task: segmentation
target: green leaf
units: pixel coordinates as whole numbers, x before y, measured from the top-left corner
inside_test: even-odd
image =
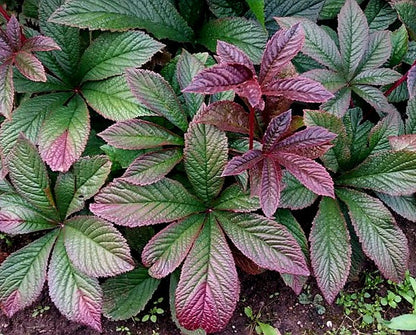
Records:
[[[362,71],[379,67],[385,63],[387,59],[389,59],[391,52],[391,47],[390,32],[386,31],[376,31],[369,34],[369,41],[366,42],[367,48],[363,48],[364,44],[360,48],[365,49],[365,52],[360,63],[359,70]]]
[[[10,153],[8,159],[9,174],[14,187],[18,193],[30,203],[41,210],[44,215],[52,219],[57,219],[57,211],[52,196],[47,173],[46,168],[37,151],[36,147],[28,140],[21,135],[20,135],[13,149]]]
[[[411,134],[416,133],[416,98],[415,98],[408,100],[408,104],[406,110],[406,115],[407,117],[405,125],[405,133],[407,134]],[[1,141],[1,136],[0,139]]]
[[[373,30],[380,30],[387,29],[390,25],[396,21],[397,17],[396,13],[389,3],[381,0],[370,0],[368,3],[364,12],[368,22],[370,31]]]
[[[132,119],[139,116],[153,116],[157,115],[139,103],[132,93],[128,86],[124,76],[116,76],[105,80],[89,82],[85,83],[82,87],[82,94],[85,98],[89,106],[93,108],[98,113],[104,117],[116,121],[120,121]]]
[[[65,0],[40,0],[39,5],[39,23],[41,31],[44,35],[53,38],[56,43],[60,46],[61,51],[54,51],[40,54],[39,57],[44,65],[65,81],[71,81],[75,79],[76,73],[75,69],[77,69],[80,58],[80,54],[81,48],[80,43],[79,30],[74,28],[52,23],[48,20],[52,13],[59,7],[65,3]]]
[[[280,225],[274,221],[259,215],[253,214],[223,212],[215,211],[214,213],[220,225],[236,247],[248,258],[263,268],[280,272],[299,275],[309,275],[309,273],[304,256],[299,246],[296,241],[284,226]]]
[[[62,314],[67,318],[72,321],[87,325],[100,332],[102,331],[101,324],[101,314],[102,292],[101,288],[97,279],[89,277],[75,268],[72,264],[65,249],[62,234],[56,243],[53,251],[48,272],[49,294],[51,299]]]
[[[47,265],[49,256],[59,231],[55,230],[40,238],[14,253],[9,256],[0,266],[0,300],[2,305],[2,309],[8,317],[12,317],[16,312],[30,305],[41,293],[46,277]]]
[[[112,163],[112,170],[126,169],[138,156],[143,154],[145,150],[128,150],[116,148],[112,146],[108,145],[103,145],[99,147],[109,158]]]
[[[210,201],[217,196],[222,188],[224,180],[221,176],[228,157],[228,143],[227,138],[224,132],[213,126],[209,125],[192,123],[189,128],[185,136],[184,163],[187,175],[192,185],[196,195],[206,202]]]
[[[293,175],[286,171],[285,170],[283,174],[282,183],[285,185],[281,192],[280,198],[279,207],[284,208],[289,208],[295,210],[302,209],[311,205],[317,199],[318,195],[311,191],[296,179]]]
[[[52,91],[67,91],[71,90],[71,86],[63,82],[59,79],[51,75],[46,74],[47,80],[46,82],[34,82],[28,79],[19,72],[20,71],[15,70],[14,72],[13,79],[15,87],[15,91],[21,93],[44,93],[42,92],[48,93]]]
[[[332,19],[336,17],[339,13],[342,7],[345,3],[345,0],[325,0],[325,2],[321,11],[319,14],[319,19],[326,20]],[[364,1],[362,0],[357,0],[358,3],[362,3]]]
[[[236,46],[246,53],[255,64],[259,64],[261,60],[262,55],[267,39],[267,34],[258,22],[240,17],[229,17],[210,21],[203,25],[198,36],[198,42],[206,46],[210,50],[214,52],[216,50],[217,40],[225,41]]]
[[[339,117],[341,117],[345,115],[346,111],[347,111],[351,101],[351,88],[349,87],[344,87],[339,90],[339,91],[335,93],[335,97],[330,99],[326,102],[322,104],[321,103],[320,109],[326,111]]]
[[[391,329],[409,331],[416,330],[416,314],[402,314],[402,315],[392,318],[390,321],[386,322],[387,327]]]
[[[335,92],[347,85],[345,78],[340,73],[329,70],[323,69],[315,69],[302,74],[302,77],[306,77],[314,80],[319,82],[326,88],[331,92]]]
[[[242,1],[224,0],[207,0],[207,3],[211,12],[216,16],[219,17],[223,17],[242,16],[244,8],[243,3]]]
[[[352,86],[353,93],[354,92],[368,103],[378,111],[387,112],[391,111],[391,107],[389,104],[387,99],[384,95],[379,89],[372,86],[364,85],[356,85]]]
[[[410,37],[414,40],[416,36],[416,23],[414,19],[415,16],[416,18],[416,4],[414,0],[395,0],[392,5],[393,5],[394,10],[395,8],[399,15],[399,19],[408,27]]]
[[[77,216],[66,221],[63,228],[64,232],[64,241],[66,250],[69,258],[76,268],[90,276],[97,277],[112,276],[124,272],[129,271],[133,269],[133,263],[127,243],[123,236],[107,221],[91,216]]]
[[[416,199],[414,195],[404,196],[391,196],[383,193],[377,192],[377,196],[389,207],[395,212],[401,216],[413,222],[416,222]]]
[[[380,85],[385,85],[393,83],[401,77],[401,74],[393,70],[386,68],[379,68],[375,69],[370,69],[362,71],[352,80],[352,84]]]
[[[345,73],[349,79],[352,78],[365,52],[365,47],[368,43],[369,37],[369,31],[366,17],[355,0],[347,0],[345,4],[342,8],[338,17],[338,33],[340,45],[340,50]]]
[[[141,186],[133,185],[123,181],[117,181],[102,189],[99,194],[95,197],[95,202],[90,206],[90,210],[97,215],[118,224],[132,227],[173,221],[201,211],[205,209],[198,199],[191,195],[179,182],[165,178],[160,181],[151,185]]]
[[[103,33],[91,43],[82,56],[80,63],[80,73],[83,77],[83,81],[104,79],[116,75],[120,75],[124,73],[125,69],[131,67],[138,68],[151,59],[152,56],[163,48],[163,44],[158,42],[146,34],[140,31],[129,31],[120,33]]]
[[[300,21],[305,34],[305,41],[302,50],[302,52],[321,64],[336,72],[342,69],[342,63],[339,51],[334,41],[325,30],[310,20],[291,17],[280,17],[275,19],[280,26],[287,28]]]
[[[14,95],[13,72],[13,68],[11,65],[3,64],[0,67],[0,114],[9,119],[10,120],[13,107]]]
[[[313,222],[310,238],[311,246],[311,262],[318,285],[329,304],[333,302],[336,296],[346,283],[349,273],[351,262],[351,252],[350,238],[344,217],[336,200],[327,197],[323,197],[320,203],[318,212]]]
[[[205,213],[198,215],[193,215],[189,217],[171,224],[155,235],[145,247],[142,253],[142,261],[145,266],[150,267],[149,273],[152,277],[161,279],[175,270],[183,261],[187,255],[199,234],[206,219]]]
[[[380,152],[386,151],[391,149],[391,146],[389,138],[392,136],[398,136],[400,132],[400,127],[401,119],[400,115],[395,116],[391,113],[378,122],[378,123],[371,131],[368,137],[368,154],[374,154]]]
[[[139,156],[135,160],[128,168],[126,172],[122,175],[121,179],[136,185],[147,185],[158,181],[168,174],[183,158],[182,150],[177,148],[170,149],[166,149],[147,153]]]
[[[136,119],[132,120],[119,122],[109,127],[98,135],[104,139],[108,143],[116,148],[133,150],[153,148],[168,145],[183,145],[184,141],[183,138],[169,131],[157,124],[141,120]]]
[[[265,3],[264,5],[264,0],[246,0],[247,3],[250,9],[255,16],[258,21],[260,22],[263,27],[265,27],[265,16],[264,9]]]
[[[188,124],[186,116],[178,99],[175,93],[170,85],[162,76],[157,73],[150,71],[138,69],[126,69],[127,82],[134,95],[139,101],[141,103],[152,111],[168,120],[182,130],[186,131]]]
[[[188,42],[192,40],[193,33],[185,21],[179,14],[171,1],[161,0],[120,0],[115,7],[111,0],[103,0],[99,2],[92,0],[74,0],[69,3],[66,3],[53,13],[49,20],[56,23],[83,28],[87,28],[91,30],[125,30],[131,28],[145,29],[159,39],[166,38],[180,42]]]
[[[39,135],[39,151],[43,160],[48,164],[53,171],[60,171],[64,172],[68,171],[71,166],[81,155],[86,145],[90,130],[89,114],[86,104],[79,96],[75,96],[68,104],[52,111],[45,120]]]
[[[391,37],[391,43],[392,47],[391,56],[389,62],[389,66],[392,67],[399,64],[407,53],[408,49],[409,38],[407,30],[404,24],[400,28],[392,32]]]
[[[70,174],[70,180],[66,187],[63,184],[63,178],[59,178],[56,183],[55,192],[57,200],[57,204],[63,217],[65,218],[83,208],[86,201],[96,194],[104,184],[111,170],[111,162],[104,156],[97,156],[93,157],[84,157],[80,159],[74,164],[72,172]],[[67,175],[60,175],[63,177]],[[67,197],[66,201],[63,200]]]
[[[404,234],[398,227],[392,215],[386,207],[379,200],[359,191],[344,189],[337,189],[336,194],[348,207],[350,217],[356,233],[361,243],[363,251],[369,258],[373,260],[384,276],[389,279],[397,282],[402,280],[406,270],[409,253],[407,246],[407,240]]]
[[[251,197],[249,193],[242,190],[242,188],[238,185],[232,185],[221,192],[221,193],[214,203],[213,207],[217,210],[220,210],[236,212],[249,212],[254,211],[260,208],[259,197]]]
[[[12,121],[7,120],[2,123],[0,133],[0,145],[3,154],[6,158],[10,151],[13,147],[20,133],[22,133],[31,141],[35,143],[37,142],[39,132],[44,121],[50,110],[54,109],[63,104],[71,95],[71,93],[53,93],[51,94],[43,95],[34,97],[23,102],[20,105],[13,113]]]
[[[416,152],[396,151],[395,152],[387,151],[371,156],[356,168],[344,174],[337,178],[336,184],[369,189],[391,195],[407,195],[416,192],[416,185],[414,182],[416,175]]]
[[[103,301],[103,314],[107,317],[113,320],[125,320],[134,316],[144,309],[146,305],[153,295],[159,285],[160,281],[149,276],[147,269],[143,267],[138,267],[132,271],[116,276],[105,281],[102,286],[104,298]]]

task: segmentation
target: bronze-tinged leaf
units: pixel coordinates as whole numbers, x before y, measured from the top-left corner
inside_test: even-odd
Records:
[[[230,64],[235,63],[244,65],[248,68],[254,73],[256,72],[253,64],[249,57],[240,49],[234,45],[228,43],[223,41],[217,41],[217,47],[216,49],[217,57],[216,57],[219,63],[226,63]]]

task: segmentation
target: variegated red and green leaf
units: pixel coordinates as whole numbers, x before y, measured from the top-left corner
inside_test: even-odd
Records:
[[[7,64],[2,64],[0,67],[0,114],[7,118],[7,119],[11,119],[11,115],[13,107],[14,95],[13,73],[13,69],[11,65]]]

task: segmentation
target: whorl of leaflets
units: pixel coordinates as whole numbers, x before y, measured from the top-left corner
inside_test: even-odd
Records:
[[[37,81],[46,82],[46,77],[45,70],[42,64],[33,54],[33,52],[57,50],[61,48],[56,44],[54,40],[49,37],[39,35],[27,39],[22,34],[20,25],[14,14],[8,21],[5,30],[0,28],[0,113],[10,120],[13,107],[13,102],[14,90],[12,69],[13,64],[21,74],[30,80]]]
[[[326,152],[330,147],[330,143],[337,135],[321,127],[309,127],[290,135],[288,131],[292,118],[290,110],[272,119],[263,137],[263,150],[250,150],[241,156],[234,157],[227,165],[222,175],[224,176],[237,175],[246,170],[250,170],[250,177],[251,189],[257,190],[263,212],[269,217],[273,216],[278,206],[282,187],[282,166],[311,191],[317,194],[334,198],[334,186],[331,177],[324,167],[313,160]]]

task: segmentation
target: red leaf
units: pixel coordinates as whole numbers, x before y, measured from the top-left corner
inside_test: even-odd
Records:
[[[289,110],[273,118],[270,122],[267,128],[263,138],[263,151],[267,151],[271,150],[278,141],[285,133],[288,129],[290,125],[291,121],[291,110]]]
[[[288,30],[281,29],[275,34],[272,37],[268,42],[262,58],[259,80],[262,85],[274,79],[274,78],[285,65],[289,63],[292,58],[301,50],[304,40],[304,34],[298,22]]]
[[[6,35],[0,31],[0,62],[3,62],[12,55],[13,51],[9,44],[9,42]]]
[[[217,41],[217,47],[216,52],[218,56],[216,57],[219,63],[226,63],[230,64],[235,63],[244,65],[248,68],[254,73],[255,73],[254,65],[248,56],[241,50],[237,47],[231,44],[227,43],[223,41]]]
[[[0,303],[0,307],[3,312],[10,318],[18,311],[21,309],[21,300],[20,293],[17,289],[11,293],[3,303]]]
[[[79,308],[77,312],[77,322],[87,325],[100,332],[102,331],[101,320],[101,306],[98,305],[96,301],[91,300],[91,298],[87,295],[85,295],[83,291],[78,289],[76,294],[79,296],[79,300],[78,305]]]
[[[261,88],[256,79],[252,79],[245,82],[239,85],[235,88],[235,92],[241,97],[246,97],[249,103],[252,107],[256,107],[261,110],[263,110],[265,105],[265,104],[261,97],[262,93]]]
[[[272,155],[278,160],[278,162],[282,165],[299,180],[302,184],[315,193],[319,195],[328,196],[334,198],[334,185],[331,177],[324,167],[311,159],[285,152],[277,152]]]
[[[39,35],[28,39],[25,41],[21,49],[22,51],[35,52],[41,51],[62,50],[59,46],[52,38],[44,36]]]
[[[276,211],[278,206],[280,197],[281,187],[282,172],[279,165],[275,163],[272,159],[264,159],[263,164],[261,183],[260,201],[261,207],[264,213],[268,217],[272,217]]]
[[[194,77],[190,85],[182,91],[185,92],[212,94],[237,88],[241,84],[253,78],[254,74],[248,67],[240,64],[219,64],[210,68],[203,70]]]
[[[33,81],[37,81],[46,82],[47,80],[44,68],[42,64],[35,56],[28,52],[24,51],[19,51],[15,56],[15,64],[17,68],[24,76]]]
[[[282,96],[288,99],[296,101],[309,102],[325,102],[335,96],[327,90],[323,85],[311,79],[307,78],[299,77],[294,78],[282,79],[273,80],[266,84],[262,88],[262,92],[264,95],[277,96]]]
[[[252,197],[256,196],[260,197],[261,185],[261,175],[263,167],[263,163],[261,160],[260,162],[249,170],[250,190],[250,196]]]
[[[262,152],[259,150],[250,150],[245,153],[241,156],[234,157],[231,161],[229,161],[224,170],[221,176],[226,176],[237,175],[248,169],[250,169],[254,166],[261,160],[263,159]]]
[[[21,30],[20,25],[15,15],[12,15],[10,19],[7,24],[6,31],[9,42],[11,47],[14,51],[18,51],[21,47]]]

